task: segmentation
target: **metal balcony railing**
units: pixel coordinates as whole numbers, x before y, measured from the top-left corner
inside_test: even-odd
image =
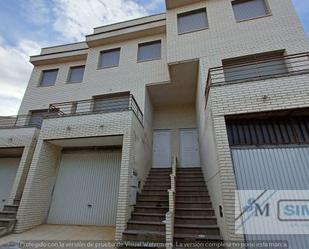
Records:
[[[41,120],[37,120],[32,119],[30,113],[29,115],[25,115],[9,116],[0,116],[0,129],[19,128],[27,127],[31,127],[40,128],[42,123]]]
[[[302,53],[266,59],[261,59],[254,62],[248,63],[240,63],[236,65],[223,66],[211,68],[209,69],[207,83],[205,91],[206,103],[207,103],[209,92],[211,87],[214,86],[248,82],[283,77],[305,74],[309,74],[309,52]]]
[[[127,111],[132,111],[136,116],[140,123],[143,125],[143,114],[136,101],[132,93],[127,95],[108,97],[104,97],[104,96],[86,100],[66,102],[54,104],[51,104],[49,108],[49,115],[47,115],[47,118],[52,118],[83,115],[96,114]]]

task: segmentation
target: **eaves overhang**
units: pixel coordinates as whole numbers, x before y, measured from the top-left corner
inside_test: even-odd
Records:
[[[71,61],[86,60],[88,52],[88,47],[86,43],[87,42],[80,42],[78,43],[67,44],[63,45],[44,48],[43,49],[42,47],[40,55],[32,56],[30,57],[30,61],[34,66],[38,66],[52,64],[69,62]]]
[[[166,9],[168,10],[180,7],[191,4],[200,2],[204,2],[207,0],[167,0],[165,1],[166,3]]]
[[[135,24],[130,26],[117,27],[119,28],[99,32],[86,36],[86,40],[88,47],[92,47],[109,44],[121,42],[122,41],[134,39],[142,37],[154,35],[161,34],[166,32],[166,18],[158,20],[148,22],[144,22],[139,24]]]

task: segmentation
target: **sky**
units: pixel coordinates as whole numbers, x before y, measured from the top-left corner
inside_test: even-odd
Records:
[[[0,111],[0,116],[16,115],[31,73],[33,67],[29,62],[29,56],[39,54],[40,48],[79,41],[83,41],[86,34],[92,33],[94,27],[100,26],[136,18],[152,14],[160,13],[165,11],[165,0],[0,0]],[[308,36],[309,38],[309,0],[292,0]]]

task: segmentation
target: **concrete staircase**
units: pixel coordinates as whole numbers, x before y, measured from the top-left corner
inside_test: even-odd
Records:
[[[165,225],[163,222],[165,219],[165,215],[168,211],[168,192],[167,192],[170,187],[170,179],[171,169],[158,169],[152,168],[142,191],[138,198],[131,218],[127,224],[127,228],[123,234],[123,240],[126,241],[138,242],[143,241],[159,243],[165,243]]]
[[[174,239],[175,243],[210,242],[221,242],[222,240],[212,204],[208,192],[201,169],[202,168],[177,168],[176,185],[175,221],[174,232]]]
[[[20,200],[15,200],[13,204],[14,205],[5,205],[3,209],[4,210],[0,212],[0,237],[2,237],[13,232],[15,225],[17,221],[16,219],[18,208],[19,208]]]

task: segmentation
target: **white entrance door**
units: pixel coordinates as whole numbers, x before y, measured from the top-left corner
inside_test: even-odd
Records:
[[[0,158],[0,211],[2,210],[4,205],[6,204],[12,189],[16,175],[18,167],[20,162],[20,158]]]
[[[84,151],[75,151],[65,152],[62,156],[58,175],[54,189],[54,192],[47,223],[52,224],[81,225],[112,226],[116,225],[116,220],[120,175],[121,151]]]
[[[180,142],[181,152],[180,150],[181,156],[181,167],[200,167],[200,162],[199,147],[197,131],[196,129],[184,129],[180,131]]]
[[[154,131],[153,138],[153,168],[164,168],[171,167],[171,135],[170,131]]]

